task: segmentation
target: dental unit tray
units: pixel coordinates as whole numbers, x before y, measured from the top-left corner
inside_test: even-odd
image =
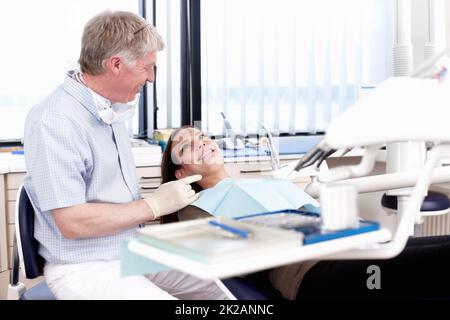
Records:
[[[339,238],[346,237],[363,233],[375,231],[380,229],[380,225],[376,222],[361,220],[359,222],[359,226],[356,228],[328,231],[322,230],[321,218],[319,214],[303,210],[279,210],[281,211],[268,212],[238,217],[234,218],[236,220],[257,225],[278,228],[286,230],[292,230],[303,234],[303,244],[307,245]]]
[[[143,228],[138,230],[138,239],[142,242],[166,251],[182,255],[189,258],[208,263],[212,263],[260,254],[272,251],[287,250],[295,248],[302,244],[303,234],[295,231],[269,227],[237,221],[220,217],[221,218],[207,218],[175,223],[154,226]]]
[[[254,272],[307,260],[320,259],[332,259],[336,255],[367,246],[392,240],[390,230],[382,228],[376,223],[362,220],[358,228],[328,232],[321,231],[321,222],[318,214],[300,210],[285,210],[251,215],[232,219],[217,217],[207,218],[160,225],[154,225],[139,229],[137,237],[128,241],[125,251],[129,254],[122,254],[122,263],[139,267],[139,274],[158,272],[169,269],[176,269],[202,279],[218,279]],[[165,266],[156,270],[146,264]],[[129,260],[130,254],[140,260]],[[142,262],[142,258],[147,259],[147,263]]]
[[[210,218],[202,219],[162,225],[151,226],[144,228],[139,232],[138,237],[128,241],[121,256],[123,272],[130,275],[154,273],[174,269],[190,274],[201,279],[222,279],[308,260],[336,259],[339,255],[365,248],[392,240],[392,233],[387,229],[383,228],[373,231],[350,235],[303,245],[301,243],[300,232],[293,232],[297,234],[293,241],[289,240],[279,247],[270,245],[270,241],[266,241],[267,247],[259,245],[257,250],[252,250],[241,248],[235,253],[230,250],[225,250],[219,255],[214,254],[210,256],[202,249],[208,246],[208,242],[200,241],[199,246],[195,246],[195,250],[187,250],[174,243],[168,244],[170,248],[165,247],[161,242],[167,242],[167,238],[176,235],[172,232],[180,228],[186,231],[182,236],[187,236],[188,229],[193,229],[200,225],[207,226]],[[244,243],[248,239],[240,239],[237,235],[233,241]],[[229,241],[233,240],[229,232],[224,232],[222,236],[230,236]],[[241,221],[233,221],[230,225],[237,227],[236,223]],[[171,233],[164,236],[164,232],[170,229]],[[248,227],[249,223],[245,223],[245,229],[251,231]],[[222,235],[221,230],[216,228],[216,232]],[[186,252],[198,252],[192,255]],[[225,220],[219,220],[222,224]],[[273,243],[279,240],[273,239]]]

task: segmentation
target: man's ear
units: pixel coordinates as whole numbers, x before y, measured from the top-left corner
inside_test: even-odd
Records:
[[[112,56],[114,57],[109,58],[107,62],[107,66],[110,71],[115,75],[118,75],[122,66],[122,62],[121,58],[117,56]]]
[[[179,180],[187,176],[185,172],[181,167],[179,170],[178,168],[175,172],[175,177]]]

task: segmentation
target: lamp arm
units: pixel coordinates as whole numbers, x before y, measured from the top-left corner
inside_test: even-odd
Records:
[[[353,185],[359,193],[365,193],[383,191],[404,188],[408,188],[414,186],[422,172],[422,171],[414,170],[416,171],[401,172],[384,174],[348,179],[334,182],[335,185]],[[438,167],[434,168],[431,181],[431,184],[436,184],[448,182],[450,178],[450,166],[445,166],[443,167]],[[319,189],[320,183],[316,181],[316,183],[308,185],[305,190],[307,193],[313,197],[319,197]]]
[[[376,156],[381,146],[382,145],[374,145],[366,147],[364,154],[361,161],[358,165],[350,166],[344,166],[332,169],[327,172],[319,174],[319,182],[329,182],[342,180],[347,179],[353,177],[358,177],[366,175],[373,169],[376,160]]]

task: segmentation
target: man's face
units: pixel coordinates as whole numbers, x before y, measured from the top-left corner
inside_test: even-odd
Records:
[[[154,67],[156,63],[156,51],[149,53],[142,58],[137,60],[134,65],[129,65],[123,61],[117,80],[118,81],[116,91],[118,102],[125,103],[133,100],[140,91],[146,82],[154,82]]]
[[[205,176],[214,171],[223,168],[224,164],[223,157],[216,143],[204,135],[200,130],[192,128],[185,128],[187,129],[182,129],[173,137],[171,154],[173,162],[180,165],[181,169],[180,177],[198,174]]]

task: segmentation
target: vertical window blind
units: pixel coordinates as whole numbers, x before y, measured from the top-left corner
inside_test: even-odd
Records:
[[[344,0],[340,1],[326,0],[309,1],[289,0],[270,1],[260,0],[203,0],[201,4],[202,78],[202,128],[210,134],[222,134],[222,119],[219,112],[224,112],[235,130],[243,134],[259,132],[262,123],[273,132],[294,134],[299,132],[314,133],[325,130],[330,120],[351,105],[357,97],[362,85],[375,85],[387,77],[390,71],[386,66],[391,52],[391,8],[389,0]]]
[[[180,0],[155,1],[156,19],[155,24],[158,31],[164,39],[166,46],[164,50],[158,53],[157,62],[158,69],[156,91],[158,104],[157,119],[157,128],[175,128],[180,126],[181,120],[181,88],[180,84],[181,80],[180,40]]]

